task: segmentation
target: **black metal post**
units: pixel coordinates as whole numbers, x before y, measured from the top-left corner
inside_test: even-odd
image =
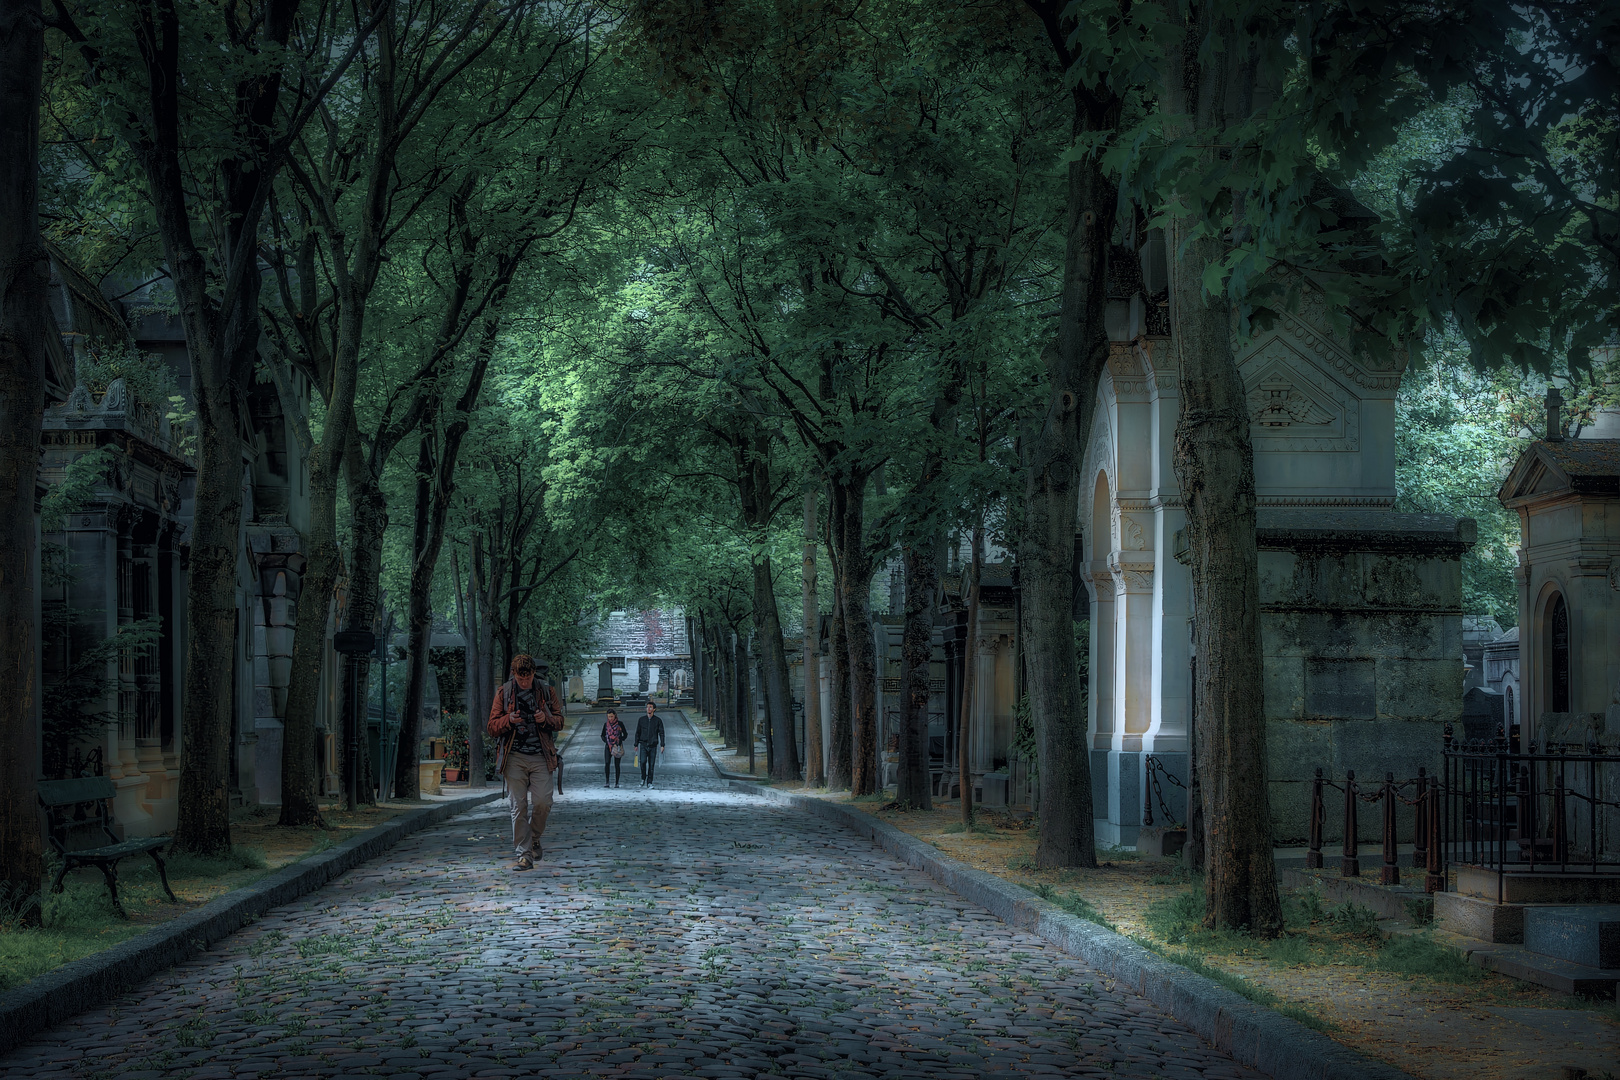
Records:
[[[1418,869],[1425,869],[1428,864],[1427,851],[1429,827],[1426,818],[1429,809],[1427,795],[1429,788],[1429,781],[1425,768],[1419,766],[1416,782],[1416,796],[1414,804],[1414,821],[1413,834],[1414,848],[1412,866]]]
[[[1441,820],[1438,803],[1439,795],[1439,788],[1430,788],[1427,793],[1427,812],[1425,816],[1429,827],[1429,834],[1427,848],[1427,864],[1425,882],[1425,892],[1429,894],[1445,891],[1446,881],[1442,861]]]
[[[1306,869],[1319,869],[1323,866],[1322,843],[1323,824],[1325,819],[1325,808],[1323,802],[1323,770],[1319,766],[1314,773],[1310,811],[1309,834],[1309,849],[1306,855]]]
[[[1398,885],[1400,881],[1397,847],[1396,820],[1396,789],[1392,772],[1387,772],[1383,790],[1383,813],[1382,830],[1383,864],[1380,881],[1384,885]]]
[[[1348,770],[1344,790],[1344,831],[1341,868],[1341,876],[1348,878],[1359,877],[1359,862],[1357,824],[1357,801],[1355,773]]]

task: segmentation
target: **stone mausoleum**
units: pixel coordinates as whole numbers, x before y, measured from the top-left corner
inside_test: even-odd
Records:
[[[1520,564],[1515,572],[1519,595],[1519,628],[1515,683],[1528,741],[1585,744],[1587,732],[1612,752],[1620,746],[1620,411],[1604,412],[1575,438],[1566,438],[1555,391],[1551,401],[1548,437],[1526,447],[1498,493],[1503,505],[1519,514],[1521,529]]]
[[[46,490],[63,480],[72,461],[100,449],[107,460],[59,531],[41,535],[42,544],[63,554],[61,572],[41,590],[44,604],[55,605],[71,628],[42,642],[41,665],[46,696],[66,677],[85,678],[83,661],[97,646],[132,624],[156,620],[158,642],[151,650],[130,650],[107,664],[105,700],[90,707],[111,719],[102,734],[47,753],[57,774],[72,769],[104,772],[116,784],[115,829],[128,836],[156,835],[174,828],[182,741],[180,715],[186,643],[185,600],[195,472],[184,422],[171,422],[168,413],[191,408],[190,368],[180,319],[159,310],[150,289],[158,280],[93,282],[54,248],[50,260],[48,363],[40,482]],[[273,386],[258,384],[249,389],[242,468],[243,533],[238,550],[235,649],[230,722],[230,798],[235,805],[279,803],[284,708],[304,556],[301,535],[307,524],[308,491],[295,440]],[[145,401],[122,379],[91,387],[81,376],[92,360],[121,351],[143,355],[167,370],[180,402]],[[307,751],[316,761],[322,792],[336,792],[339,670],[328,626],[315,740]],[[312,387],[296,372],[291,390],[306,408]]]
[[[1475,539],[1473,520],[1395,512],[1395,407],[1401,363],[1358,355],[1331,327],[1321,304],[1308,293],[1300,305],[1240,347],[1238,361],[1248,393],[1258,490],[1262,639],[1274,825],[1279,840],[1307,832],[1308,778],[1318,766],[1330,777],[1412,776],[1420,765],[1434,772],[1440,763],[1443,726],[1460,717],[1463,671],[1460,556]],[[1179,405],[1176,347],[1155,307],[1163,295],[1162,250],[1144,249],[1142,288],[1111,303],[1112,350],[1083,464],[1082,573],[1089,595],[1091,692],[1089,706],[1094,802],[1099,843],[1136,844],[1142,821],[1149,760],[1185,784],[1193,716],[1190,575],[1178,557],[1186,519],[1171,460]],[[1163,775],[1159,786],[1174,820],[1185,815],[1184,791]]]

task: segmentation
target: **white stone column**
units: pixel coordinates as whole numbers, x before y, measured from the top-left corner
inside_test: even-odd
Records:
[[[1129,752],[1141,751],[1143,736],[1150,726],[1154,694],[1153,633],[1154,618],[1153,603],[1154,574],[1150,552],[1117,552],[1111,558],[1115,595],[1114,715],[1113,748]]]
[[[1105,559],[1093,560],[1091,569],[1092,597],[1090,608],[1092,659],[1088,708],[1091,722],[1092,750],[1108,750],[1113,748],[1116,725],[1114,700],[1116,675],[1115,665],[1116,608],[1114,582]]]

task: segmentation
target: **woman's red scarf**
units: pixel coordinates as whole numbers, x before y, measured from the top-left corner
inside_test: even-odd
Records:
[[[606,740],[609,747],[617,745],[623,742],[627,735],[627,730],[622,722],[615,716],[604,723],[606,731]]]

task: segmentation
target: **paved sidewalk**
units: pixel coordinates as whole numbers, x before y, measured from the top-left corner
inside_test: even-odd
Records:
[[[656,788],[604,790],[588,749],[575,752],[546,837],[546,858],[534,873],[512,873],[504,802],[424,832],[128,995],[114,1007],[89,1012],[0,1058],[0,1077],[233,1077],[442,1076],[963,1077],[1045,1074],[1105,1077],[1258,1077],[1202,1044],[1186,1027],[1033,936],[1010,928],[860,839],[806,815],[728,791],[709,769],[685,725],[672,725]]]

